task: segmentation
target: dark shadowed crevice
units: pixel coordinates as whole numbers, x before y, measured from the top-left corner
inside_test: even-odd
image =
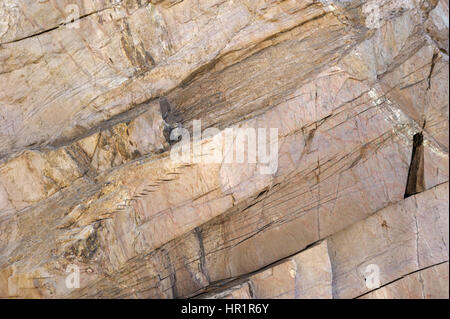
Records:
[[[413,140],[413,149],[411,159],[411,163],[409,169],[407,183],[404,198],[407,198],[413,195],[425,191],[424,182],[424,156],[423,135],[420,131],[419,133],[415,134]]]

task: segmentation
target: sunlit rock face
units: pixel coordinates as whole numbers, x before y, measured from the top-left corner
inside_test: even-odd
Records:
[[[449,220],[448,210],[449,90],[449,0],[99,0],[0,0],[0,298],[448,298]]]

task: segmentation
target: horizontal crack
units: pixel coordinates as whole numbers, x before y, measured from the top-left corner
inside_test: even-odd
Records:
[[[436,264],[435,264],[419,269],[416,270],[401,276],[401,277],[398,278],[380,286],[380,287],[369,291],[365,293],[358,296],[354,297],[354,299],[357,299],[367,295],[382,288],[387,286],[400,280],[410,275],[417,273],[419,273],[424,270],[437,266],[450,262],[447,260]]]
[[[70,21],[71,22],[62,22],[48,29],[40,31],[36,33],[26,36],[12,40],[0,43],[0,46],[15,43],[31,38],[39,36],[43,34],[48,33],[57,29],[64,26],[69,25],[76,22],[95,14],[101,13],[102,12],[113,8],[118,6],[122,4],[122,1],[118,2],[120,3],[116,3],[111,6],[101,9],[82,15],[79,17]]]

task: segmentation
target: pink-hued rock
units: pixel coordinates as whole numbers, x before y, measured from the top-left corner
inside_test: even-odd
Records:
[[[398,280],[361,297],[361,299],[449,299],[449,265],[447,261],[445,263],[430,267],[408,275],[399,279]]]
[[[0,297],[61,298],[172,298],[195,297],[234,298],[439,298],[448,295],[448,286],[435,284],[448,274],[448,139],[449,135],[448,72],[448,0],[292,0],[276,1],[254,0],[150,0],[52,1],[4,0],[0,3]],[[190,153],[183,163],[173,156],[181,144],[169,136],[181,129],[193,139],[199,122],[204,139],[190,143]],[[380,271],[380,288],[367,287],[366,266],[375,265]],[[67,268],[75,266],[81,270],[79,289],[66,286]],[[251,147],[264,142],[268,162],[262,162],[259,152],[253,161]],[[227,142],[244,141],[243,162]],[[243,139],[238,130],[250,134]],[[206,159],[216,153],[215,162]]]
[[[262,298],[436,298],[448,298],[448,272],[449,242],[448,203],[445,199],[448,193],[448,182],[430,190],[411,197],[379,211],[366,219],[330,236],[319,245],[305,250],[294,256],[283,260],[277,265],[242,278],[243,282],[220,291],[206,294],[205,297]],[[376,280],[371,279],[375,274]]]
[[[347,229],[332,236],[329,241],[329,252],[333,270],[333,293],[336,298],[353,298],[372,290],[366,284],[370,271],[369,265],[375,265],[379,268],[380,285],[387,284],[411,273],[448,261],[449,255],[449,243],[448,182],[425,192],[415,195],[382,210],[365,220],[351,226]]]
[[[266,299],[270,298],[297,299],[332,299],[332,272],[328,252],[327,242],[325,241],[318,245],[285,260],[277,265],[271,267],[261,271],[245,279],[245,283],[219,293],[215,293],[211,298],[247,298]]]

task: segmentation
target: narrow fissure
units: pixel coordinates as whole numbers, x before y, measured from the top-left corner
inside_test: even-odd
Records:
[[[411,159],[411,163],[409,169],[406,188],[404,198],[407,198],[411,196],[424,191],[425,190],[424,183],[424,156],[423,135],[420,131],[419,133],[415,134],[413,140],[413,149]]]

